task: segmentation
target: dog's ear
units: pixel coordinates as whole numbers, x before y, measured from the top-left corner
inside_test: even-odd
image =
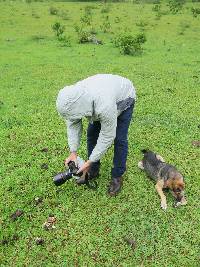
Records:
[[[185,187],[185,183],[183,181],[177,180],[179,181],[175,180],[173,184],[173,191],[177,193],[179,193],[183,191]]]

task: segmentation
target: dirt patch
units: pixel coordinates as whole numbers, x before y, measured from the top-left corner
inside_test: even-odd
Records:
[[[48,152],[48,148],[46,147],[43,148],[39,151],[44,152]]]
[[[38,245],[43,245],[44,243],[44,239],[40,237],[38,237],[35,239],[35,243]]]
[[[43,225],[43,228],[48,231],[57,228],[55,227],[56,219],[53,215],[50,215],[47,220]]]
[[[127,237],[125,237],[123,238],[126,243],[131,246],[132,249],[135,249],[136,247],[136,241],[134,239],[130,239]]]
[[[24,214],[25,213],[21,210],[17,210],[12,214],[11,213],[10,217],[12,221],[18,220],[16,219]]]

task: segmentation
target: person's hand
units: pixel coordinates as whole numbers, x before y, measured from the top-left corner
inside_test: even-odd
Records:
[[[85,173],[88,172],[89,169],[92,162],[89,160],[85,162],[77,172],[77,174],[81,172]]]
[[[67,165],[70,161],[74,161],[77,167],[77,153],[75,152],[71,152],[70,156],[69,157],[65,159],[64,164],[65,162],[65,166],[67,166]]]

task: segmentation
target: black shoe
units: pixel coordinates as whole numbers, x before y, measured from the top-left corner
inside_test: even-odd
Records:
[[[112,178],[112,179],[108,188],[108,194],[111,196],[116,196],[118,192],[119,193],[120,192],[122,185],[122,177],[115,177],[117,178]]]
[[[100,167],[100,162],[98,165],[94,164],[91,164],[91,165],[88,172],[89,174],[89,179],[91,179],[99,177]]]

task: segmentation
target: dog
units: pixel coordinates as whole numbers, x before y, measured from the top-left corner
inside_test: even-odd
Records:
[[[146,172],[152,179],[156,181],[156,183],[155,187],[161,199],[161,208],[166,211],[167,207],[166,196],[164,195],[163,190],[167,188],[171,190],[172,194],[175,198],[176,202],[175,203],[175,207],[177,207],[181,205],[186,205],[187,201],[184,195],[184,190],[185,186],[184,179],[181,173],[173,166],[165,162],[165,160],[159,155],[147,149],[140,150],[143,154],[143,159],[138,163],[138,167]]]

